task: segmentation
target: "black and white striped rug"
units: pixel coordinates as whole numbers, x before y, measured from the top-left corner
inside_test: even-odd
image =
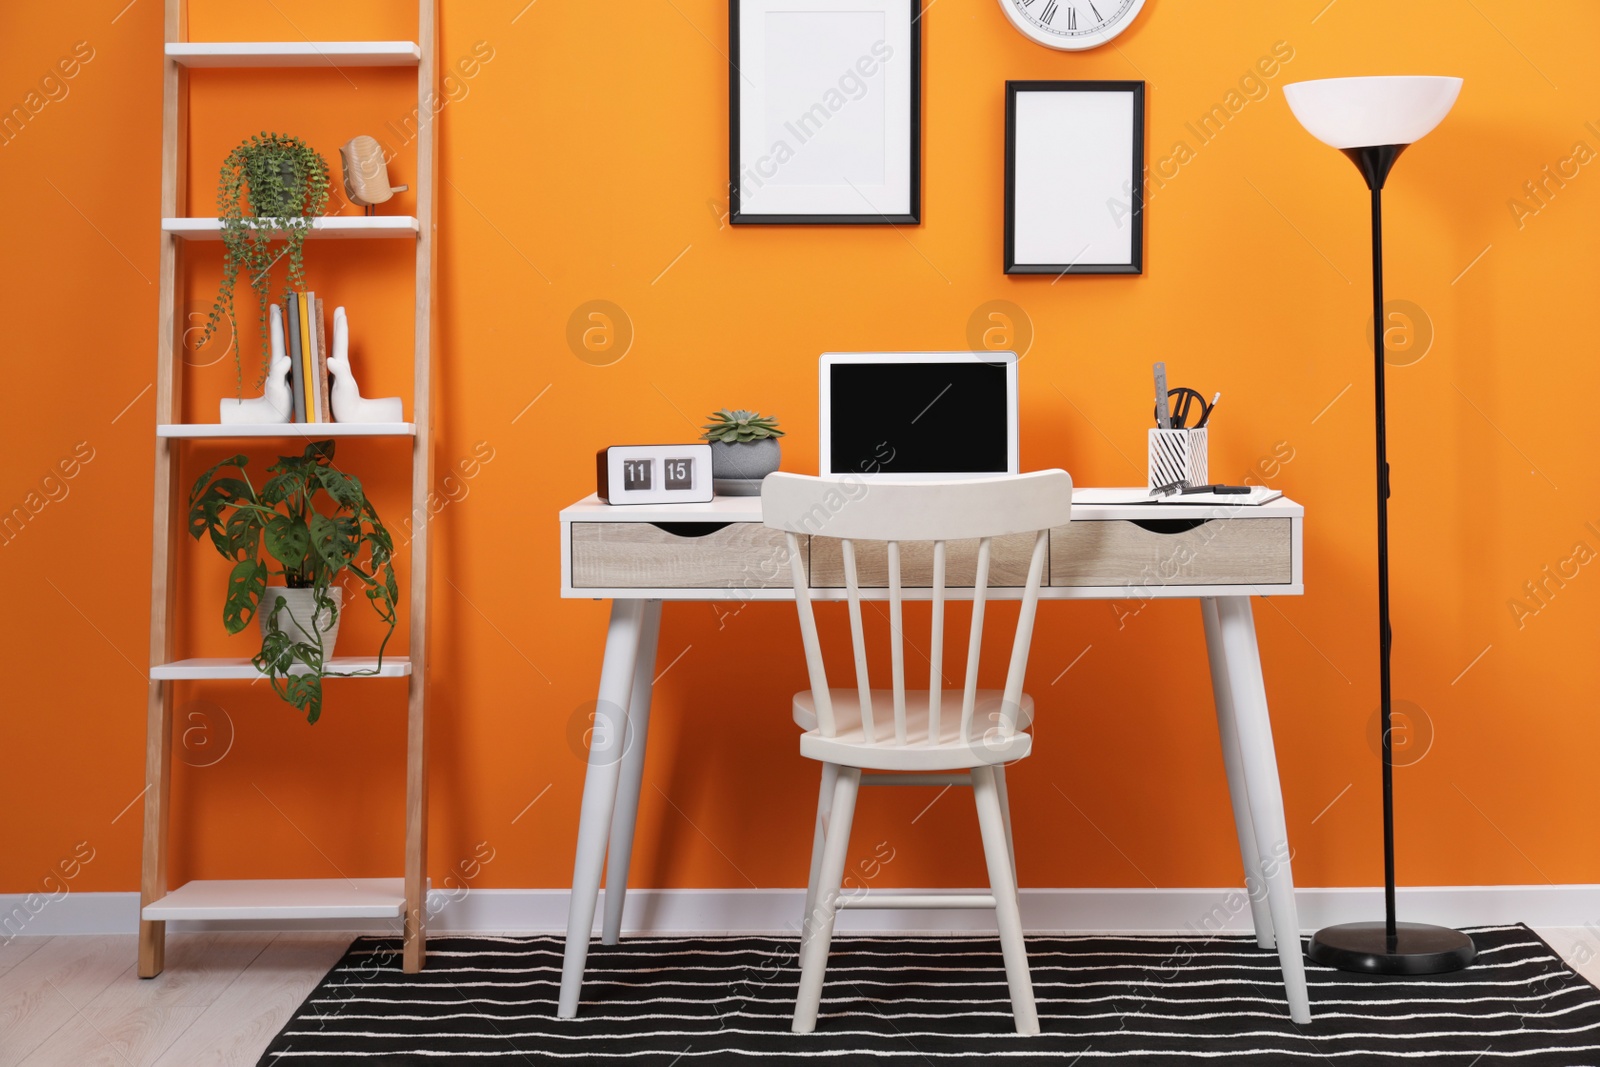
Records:
[[[558,937],[438,937],[430,939],[427,969],[417,976],[401,974],[398,941],[360,938],[293,1016],[259,1062],[271,1066],[338,1060],[371,1064],[472,1063],[694,1065],[786,1060],[854,1064],[878,1060],[940,1065],[1001,1056],[1007,1064],[1120,1062],[1155,1065],[1198,1060],[1227,1063],[1364,1065],[1382,1063],[1568,1065],[1600,1064],[1600,995],[1527,926],[1476,928],[1479,960],[1466,972],[1416,979],[1370,979],[1308,964],[1314,1023],[1300,1027],[1289,1021],[1276,954],[1240,937],[1029,937],[1028,947],[1043,1033],[1027,1039],[1014,1034],[998,942],[994,938],[836,938],[816,1033],[800,1037],[788,1032],[798,976],[792,940],[761,937],[642,938],[592,950],[578,1019],[555,1019],[563,943]]]

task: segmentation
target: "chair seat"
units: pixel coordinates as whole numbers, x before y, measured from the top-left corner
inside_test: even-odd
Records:
[[[906,691],[907,745],[894,744],[893,690],[871,690],[877,742],[868,742],[862,727],[858,689],[831,688],[830,692],[836,725],[835,737],[823,737],[818,727],[814,696],[810,689],[796,694],[793,701],[793,720],[806,731],[801,738],[801,755],[842,766],[879,770],[932,771],[967,769],[1010,762],[1028,756],[1033,738],[1025,730],[1033,724],[1034,699],[1023,693],[1018,711],[1018,732],[1004,738],[999,735],[999,713],[1004,698],[1001,690],[977,690],[970,741],[962,742],[959,736],[963,692],[949,689],[942,692],[939,739],[929,743],[928,691]]]

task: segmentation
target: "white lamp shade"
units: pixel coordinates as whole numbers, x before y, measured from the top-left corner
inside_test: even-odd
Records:
[[[1316,138],[1337,149],[1412,144],[1434,129],[1452,108],[1462,86],[1462,78],[1429,76],[1380,76],[1325,79],[1285,84],[1284,94],[1295,117]]]

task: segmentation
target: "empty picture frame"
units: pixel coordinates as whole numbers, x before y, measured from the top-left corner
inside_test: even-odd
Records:
[[[1004,271],[1008,274],[1142,274],[1143,253],[1144,83],[1140,81],[1007,81],[1006,88]]]
[[[917,224],[920,220],[920,19],[922,0],[730,0],[730,219],[733,224]]]

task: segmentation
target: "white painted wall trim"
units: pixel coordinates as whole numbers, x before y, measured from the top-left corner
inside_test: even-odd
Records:
[[[1030,932],[1249,933],[1250,911],[1242,889],[1022,889],[1023,924]],[[1523,922],[1536,927],[1593,927],[1600,936],[1600,885],[1404,887],[1398,891],[1400,918],[1458,927]],[[804,904],[802,889],[661,890],[637,889],[628,894],[623,929],[632,934],[793,933]],[[568,894],[565,889],[481,889],[460,894],[436,890],[430,894],[431,933],[562,933],[565,928]],[[14,936],[136,933],[139,895],[133,892],[75,892],[54,902],[33,898],[31,913],[23,895],[0,895],[0,945]],[[847,910],[839,918],[840,931],[875,932],[992,931],[994,917],[985,911],[883,911]],[[1382,919],[1382,893],[1380,888],[1301,888],[1296,893],[1303,933],[1336,923]],[[385,924],[328,921],[319,923],[168,923],[172,932],[236,929],[323,929],[385,932]]]

